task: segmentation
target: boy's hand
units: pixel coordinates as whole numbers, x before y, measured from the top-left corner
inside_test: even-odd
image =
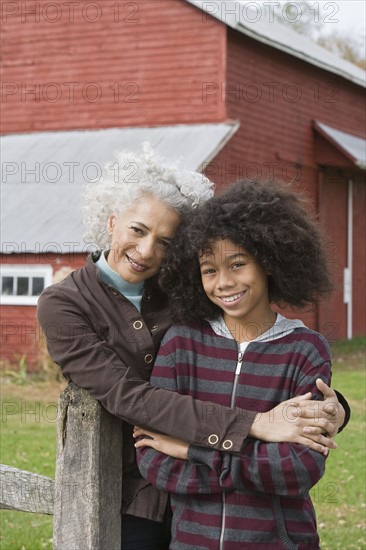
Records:
[[[133,445],[137,448],[147,446],[172,457],[186,460],[188,456],[188,451],[189,443],[182,440],[158,433],[154,432],[135,426],[133,434],[133,438],[141,438]]]

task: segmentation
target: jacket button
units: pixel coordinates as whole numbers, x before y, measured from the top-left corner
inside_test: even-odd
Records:
[[[112,290],[111,290],[113,295],[117,296],[118,294],[119,296],[119,293],[116,289],[112,288]]]
[[[215,445],[219,440],[219,437],[215,434],[211,434],[208,439],[208,441],[211,445]]]
[[[150,292],[146,291],[144,291],[143,294],[143,299],[146,301],[150,301],[151,297],[151,296]]]
[[[153,356],[150,354],[146,354],[144,358],[145,363],[149,364],[150,363],[153,361]]]
[[[228,450],[232,448],[233,444],[234,443],[230,440],[225,440],[222,445],[225,450]]]
[[[133,323],[133,328],[136,330],[140,330],[143,326],[143,322],[139,320],[138,320]]]
[[[157,330],[158,329],[158,325],[153,325],[150,329],[151,332]]]

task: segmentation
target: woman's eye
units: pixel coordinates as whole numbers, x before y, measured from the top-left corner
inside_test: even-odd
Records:
[[[163,248],[167,248],[170,244],[170,241],[159,241],[159,245]]]
[[[130,229],[134,232],[139,234],[143,234],[143,230],[141,228],[134,226],[130,226]]]

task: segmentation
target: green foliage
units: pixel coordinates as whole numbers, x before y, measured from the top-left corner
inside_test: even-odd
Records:
[[[327,463],[326,474],[312,492],[312,496],[317,515],[322,550],[360,550],[366,548],[365,531],[366,526],[365,491],[366,484],[365,445],[365,338],[359,338],[352,341],[337,342],[333,347],[334,362],[333,375],[333,385],[343,393],[351,405],[352,413],[350,422],[346,429],[336,437],[338,448],[330,453]],[[54,383],[30,382],[26,385],[3,384],[1,463],[53,477],[56,449],[56,403],[59,387]],[[1,511],[0,550],[52,550],[52,517],[9,511]]]
[[[26,384],[28,379],[27,368],[27,357],[24,353],[20,358],[18,362],[18,368],[14,370],[8,370],[4,371],[4,375],[11,377],[15,383],[22,385]]]

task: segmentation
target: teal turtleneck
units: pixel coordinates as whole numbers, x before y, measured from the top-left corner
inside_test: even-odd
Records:
[[[96,263],[101,275],[102,281],[112,286],[123,295],[141,312],[141,304],[142,294],[144,286],[144,282],[138,283],[130,283],[126,281],[116,272],[109,266],[106,257],[108,256],[109,250],[102,252]]]

